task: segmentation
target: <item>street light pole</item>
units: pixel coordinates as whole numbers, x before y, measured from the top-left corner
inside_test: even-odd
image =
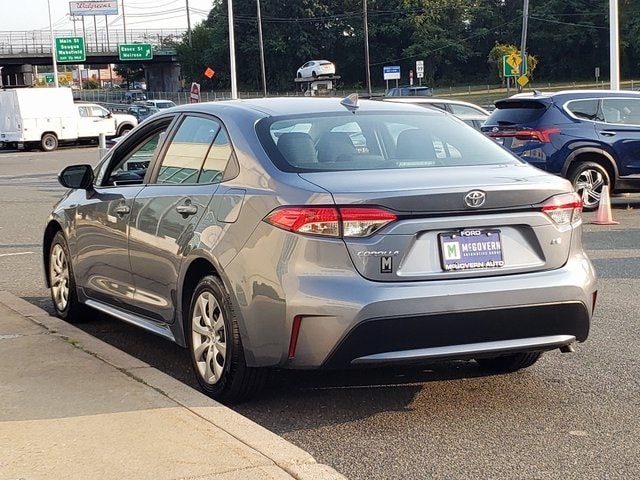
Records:
[[[363,0],[363,11],[364,33],[364,41],[365,57],[366,79],[367,92],[369,96],[372,94],[370,68],[369,44],[368,37],[368,21],[367,0]]]
[[[610,78],[610,88],[613,90],[620,90],[619,67],[619,46],[618,23],[618,0],[610,0]]]
[[[55,48],[55,41],[53,27],[51,12],[50,0],[47,0],[48,6],[48,12],[50,28],[51,44],[51,51],[53,68],[54,80],[54,87],[57,88],[59,87],[59,84],[57,68],[57,64]]]
[[[267,95],[266,72],[265,65],[264,50],[262,30],[261,11],[260,0],[256,0],[257,9],[258,25],[259,44],[261,65],[262,80],[264,97],[268,96]]]
[[[237,87],[236,68],[235,43],[234,37],[233,14],[233,0],[228,0],[228,11],[229,33],[230,54],[231,84],[231,99],[238,99]]]

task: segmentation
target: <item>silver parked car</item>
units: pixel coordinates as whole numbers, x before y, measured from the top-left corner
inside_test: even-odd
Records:
[[[587,338],[596,297],[596,274],[582,246],[581,201],[568,181],[528,165],[480,133],[443,112],[410,105],[347,98],[342,101],[334,98],[288,98],[191,104],[158,113],[116,144],[95,169],[88,165],[69,166],[58,175],[61,184],[71,189],[54,208],[43,235],[44,262],[56,314],[71,321],[82,319],[88,306],[172,340],[188,349],[196,377],[204,392],[226,403],[247,399],[262,387],[269,367],[309,369],[420,363],[443,359],[474,360],[489,371],[512,371],[533,365],[545,350],[568,351]]]

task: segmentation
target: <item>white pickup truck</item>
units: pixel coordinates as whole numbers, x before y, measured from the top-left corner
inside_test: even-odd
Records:
[[[87,103],[74,103],[71,88],[17,88],[13,89],[0,90],[0,146],[6,146],[17,149],[26,149],[39,148],[44,151],[54,151],[60,144],[87,141],[96,142],[103,133],[107,138],[123,135],[138,124],[134,116],[126,114],[114,114],[100,105]]]

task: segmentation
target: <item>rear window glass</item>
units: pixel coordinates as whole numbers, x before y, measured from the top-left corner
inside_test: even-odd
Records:
[[[361,112],[354,114],[346,112],[312,116],[270,117],[257,122],[257,134],[269,157],[279,169],[292,172],[418,168],[501,164],[518,162],[515,157],[487,137],[454,118],[439,114],[380,112]]]
[[[537,121],[543,115],[546,110],[546,106],[542,103],[534,101],[510,102],[496,102],[496,109],[490,115],[485,124],[486,125],[515,125],[530,124]]]

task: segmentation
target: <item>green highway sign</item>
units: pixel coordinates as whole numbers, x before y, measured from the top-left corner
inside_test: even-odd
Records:
[[[45,74],[45,83],[54,83],[55,79],[55,78],[54,74]]]
[[[150,60],[153,58],[153,50],[151,44],[144,44],[120,44],[118,48],[119,50],[119,59],[125,61]]]
[[[80,36],[78,37],[55,37],[55,53],[57,62],[78,63],[85,62],[86,58],[84,38]]]

